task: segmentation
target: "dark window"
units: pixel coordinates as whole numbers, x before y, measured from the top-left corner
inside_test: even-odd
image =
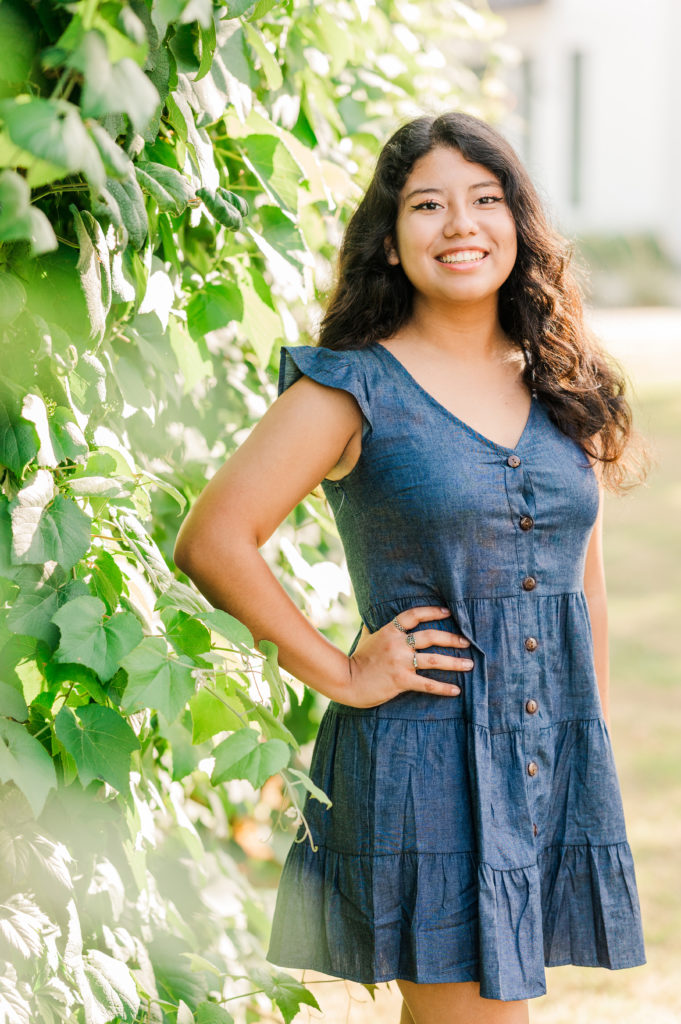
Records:
[[[570,77],[569,96],[570,108],[569,115],[570,177],[570,201],[575,206],[579,206],[583,198],[582,176],[583,162],[583,94],[584,54],[575,51],[570,58]]]

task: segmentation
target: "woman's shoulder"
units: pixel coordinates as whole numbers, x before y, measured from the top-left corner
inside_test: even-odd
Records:
[[[318,383],[336,389],[346,391],[354,397],[363,415],[366,430],[372,423],[370,390],[363,364],[363,352],[359,349],[336,349],[315,345],[301,345],[297,346],[281,346],[278,391],[279,396],[301,377],[306,376]]]

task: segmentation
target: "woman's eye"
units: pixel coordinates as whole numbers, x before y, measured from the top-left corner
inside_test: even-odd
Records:
[[[503,197],[499,196],[488,195],[480,197],[477,201],[483,205],[492,205],[495,203],[503,201]]]
[[[413,207],[415,209],[436,209],[439,205],[436,201],[432,200],[428,200]]]

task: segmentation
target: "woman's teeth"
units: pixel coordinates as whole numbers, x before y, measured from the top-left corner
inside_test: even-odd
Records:
[[[438,261],[445,263],[456,263],[478,261],[486,256],[486,253],[479,251],[464,251],[437,257]]]

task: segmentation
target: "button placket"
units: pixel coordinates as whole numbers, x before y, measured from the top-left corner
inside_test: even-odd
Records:
[[[517,563],[520,573],[519,586],[522,597],[519,602],[519,621],[522,658],[522,684],[524,693],[519,702],[518,710],[522,727],[526,737],[524,770],[528,786],[533,786],[528,793],[532,815],[531,825],[535,838],[537,833],[535,801],[541,791],[536,789],[538,783],[533,781],[540,771],[535,751],[538,737],[536,730],[539,724],[539,703],[534,694],[540,692],[541,661],[530,657],[540,644],[535,634],[538,625],[536,615],[537,602],[533,594],[539,582],[535,573],[534,542],[535,508],[528,508],[524,468],[520,457],[513,453],[507,457],[506,486],[509,504],[514,516]]]

